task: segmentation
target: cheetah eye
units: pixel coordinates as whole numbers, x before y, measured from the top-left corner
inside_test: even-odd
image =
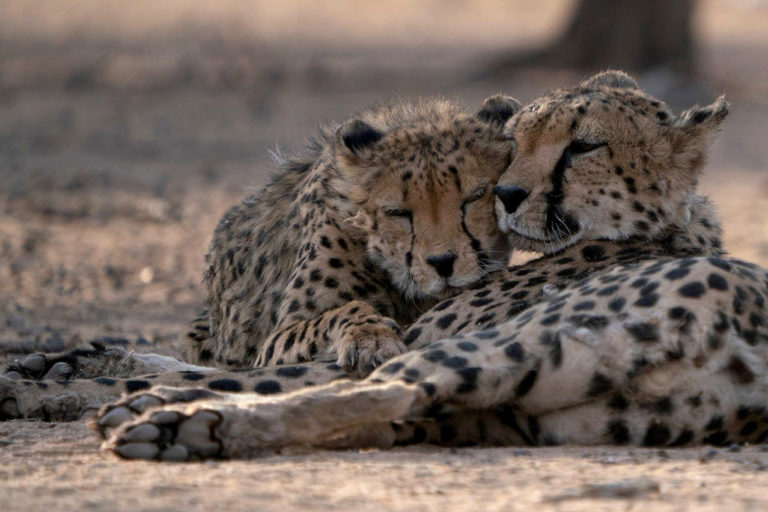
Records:
[[[389,217],[401,217],[408,218],[412,217],[412,212],[406,209],[390,207],[382,208],[382,212]]]
[[[570,144],[566,149],[567,153],[573,156],[580,156],[593,151],[604,146],[608,146],[606,142],[598,143],[590,143],[585,141],[577,140],[573,140]]]
[[[488,192],[489,186],[486,184],[478,187],[464,200],[464,204],[472,203],[484,197]]]

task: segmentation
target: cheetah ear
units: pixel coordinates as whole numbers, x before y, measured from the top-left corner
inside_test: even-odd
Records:
[[[369,124],[359,119],[353,119],[346,122],[339,127],[336,133],[336,145],[337,151],[351,163],[356,163],[370,155],[372,149],[379,140],[383,137],[383,133],[377,130]]]
[[[710,105],[703,107],[696,106],[683,112],[674,122],[670,133],[670,137],[673,165],[680,169],[697,174],[703,166],[713,137],[716,133],[719,126],[729,113],[729,104],[722,95]]]
[[[500,94],[496,94],[485,99],[480,110],[476,115],[481,120],[488,123],[492,123],[503,126],[508,119],[520,111],[522,106],[517,100],[509,96]]]
[[[676,122],[674,126],[688,130],[703,131],[708,131],[719,126],[729,113],[729,104],[725,99],[725,95],[721,95],[710,105],[703,107],[695,106],[683,112]]]
[[[600,87],[606,87],[632,89],[639,89],[638,83],[629,75],[623,71],[615,70],[607,70],[582,81],[579,86],[590,89]]]

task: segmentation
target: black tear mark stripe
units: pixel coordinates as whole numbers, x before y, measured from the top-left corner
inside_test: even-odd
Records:
[[[409,275],[412,265],[412,257],[416,239],[414,223],[413,222],[413,213],[407,210],[407,214],[403,215],[403,217],[408,219],[410,227],[411,233],[411,238],[410,247],[406,254],[406,264],[409,271]]]
[[[547,208],[545,216],[545,228],[547,233],[555,234],[555,227],[557,211],[562,203],[564,198],[563,186],[565,169],[570,165],[570,154],[567,147],[563,152],[552,171],[550,178],[552,189],[546,196],[547,204]]]
[[[462,190],[461,180],[460,179],[457,168],[453,165],[449,165],[448,169],[450,171],[454,178],[455,184],[459,192],[463,191]]]
[[[476,253],[479,262],[481,266],[487,261],[488,257],[482,253],[482,246],[479,240],[476,239],[470,232],[466,224],[466,207],[468,203],[464,202],[461,206],[461,226],[464,233],[468,236],[470,240],[471,246]]]

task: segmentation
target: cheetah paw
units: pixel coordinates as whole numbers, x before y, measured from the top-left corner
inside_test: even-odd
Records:
[[[401,354],[407,350],[396,330],[386,325],[376,324],[363,324],[348,332],[334,347],[338,356],[338,364],[344,368],[348,373],[355,374],[359,377],[365,377],[388,360]]]
[[[222,443],[215,438],[215,430],[222,420],[217,412],[201,409],[188,414],[175,410],[164,408],[147,414],[115,431],[105,443],[105,447],[123,458],[130,459],[150,459],[179,462],[194,459],[217,457],[222,456]]]
[[[35,353],[20,359],[15,359],[6,369],[4,376],[13,380],[27,379],[32,380],[45,380],[64,381],[79,378],[91,378],[115,373],[114,368],[118,366],[129,357],[129,353],[120,348],[106,348],[99,343],[92,343],[93,349],[76,349],[58,354]]]
[[[125,424],[135,420],[150,409],[161,407],[170,404],[185,404],[200,400],[216,400],[222,398],[220,394],[201,388],[176,388],[157,386],[146,392],[136,393],[125,396],[115,402],[102,407],[92,422],[91,426],[103,439],[107,439],[111,433]]]

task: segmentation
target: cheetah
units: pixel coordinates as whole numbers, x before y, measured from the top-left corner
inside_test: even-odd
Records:
[[[493,186],[512,158],[511,144],[502,134],[503,122],[521,107],[515,99],[499,95],[487,99],[477,115],[470,115],[454,103],[440,99],[371,108],[338,127],[325,128],[303,156],[290,159],[263,190],[226,212],[215,231],[207,256],[204,280],[207,312],[187,338],[187,361],[230,368],[246,368],[333,358],[348,371],[364,375],[384,361],[405,351],[399,329],[438,301],[461,290],[504,266],[508,245],[492,216]]]
[[[440,338],[394,358],[362,380],[346,379],[270,398],[254,393],[225,393],[208,390],[158,387],[104,408],[96,422],[108,449],[126,458],[180,460],[211,457],[245,457],[296,446],[340,448],[394,445],[428,441],[443,444],[633,444],[649,446],[683,446],[693,443],[763,442],[768,439],[768,330],[765,319],[768,272],[756,265],[718,255],[612,261],[610,266],[544,292],[542,299],[502,324]],[[517,156],[496,187],[499,222],[517,244],[551,250],[556,258],[569,244],[599,258],[606,248],[589,240],[593,236],[616,246],[626,237],[660,235],[673,219],[688,218],[695,184],[711,137],[729,111],[723,97],[707,107],[694,107],[676,118],[622,73],[610,72],[538,100],[507,122],[506,133],[518,143]],[[707,229],[689,239],[705,238]]]
[[[685,207],[674,210],[652,234],[633,231],[634,222],[621,234],[594,231],[573,244],[520,267],[512,267],[476,285],[468,292],[441,301],[406,330],[403,341],[410,348],[418,348],[448,336],[493,327],[509,320],[568,284],[613,265],[667,256],[722,255],[719,221],[714,208],[707,199],[695,193],[692,182],[670,197],[671,203],[685,197]],[[260,394],[273,394],[329,382],[347,376],[338,364],[297,364],[237,371],[214,371],[209,368],[165,365],[159,375],[155,359],[147,363],[145,354],[128,357],[111,349],[113,365],[94,380],[80,379],[67,383],[67,391],[62,393],[55,383],[47,382],[45,390],[34,389],[36,394],[24,393],[26,382],[7,382],[4,396],[8,397],[8,417],[36,417],[74,419],[118,397],[122,391],[133,392],[148,388],[153,384],[180,386],[202,386],[219,391],[253,390]],[[89,376],[88,364],[94,354],[90,352],[77,360],[72,358],[39,360],[43,355],[30,356],[32,363],[26,366],[40,367],[39,376],[48,368],[56,368],[57,360]],[[621,141],[613,142],[618,158],[626,152]],[[672,160],[666,162],[667,168],[675,168]],[[504,186],[502,179],[496,193]],[[599,205],[589,203],[596,210]],[[542,247],[545,254],[550,247]],[[64,394],[68,400],[59,399]],[[71,397],[77,397],[75,405]]]

